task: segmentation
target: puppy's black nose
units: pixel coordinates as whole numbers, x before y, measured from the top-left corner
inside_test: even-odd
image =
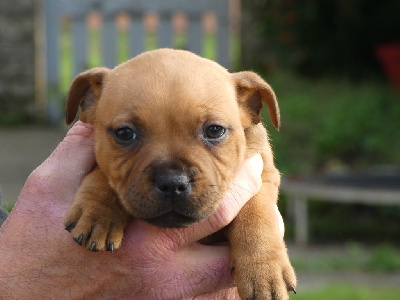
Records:
[[[172,170],[165,170],[162,172],[160,172],[154,176],[155,189],[160,196],[166,199],[171,200],[178,200],[185,197],[190,193],[191,187],[191,182],[189,176],[184,171]]]

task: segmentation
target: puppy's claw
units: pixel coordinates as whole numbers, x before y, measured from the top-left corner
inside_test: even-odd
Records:
[[[75,226],[75,224],[70,221],[66,224],[65,229],[66,230],[69,232],[71,232],[71,231]]]
[[[289,291],[294,292],[292,293],[297,294],[297,292],[294,286],[291,286],[289,289]]]
[[[84,235],[82,234],[80,234],[76,239],[74,236],[74,240],[81,246],[82,246],[83,242]]]
[[[107,251],[110,251],[112,254],[114,251],[114,242],[108,242],[107,247]]]
[[[96,242],[92,241],[90,246],[89,250],[93,252],[98,252],[99,251],[96,247]]]

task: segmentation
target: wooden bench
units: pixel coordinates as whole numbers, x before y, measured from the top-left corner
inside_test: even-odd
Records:
[[[303,180],[283,179],[281,186],[281,193],[288,195],[289,205],[292,205],[295,230],[295,243],[304,246],[308,243],[308,211],[307,202],[311,199],[318,201],[328,201],[346,203],[352,204],[357,203],[375,205],[400,205],[400,181],[398,187],[394,188],[384,188],[360,187],[348,185],[343,185],[307,180]]]

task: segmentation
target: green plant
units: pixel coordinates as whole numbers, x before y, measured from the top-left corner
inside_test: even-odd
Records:
[[[31,122],[33,122],[32,118],[25,112],[17,111],[16,110],[8,113],[0,114],[0,126],[13,126],[25,124]]]
[[[277,94],[281,111],[282,127],[279,133],[272,129],[268,120],[267,110],[263,110],[266,127],[271,127],[270,133],[278,166],[284,174],[308,174],[328,168],[331,162],[338,162],[354,168],[361,168],[375,164],[391,164],[400,165],[400,152],[392,150],[400,147],[400,135],[394,128],[400,128],[400,107],[397,103],[398,95],[386,85],[372,81],[367,81],[355,84],[347,80],[328,79],[310,80],[299,77],[292,72],[282,71],[265,76]]]
[[[392,247],[384,244],[379,246],[374,249],[367,263],[366,268],[368,270],[381,272],[385,272],[400,271],[400,256],[399,252]]]
[[[290,298],[300,300],[306,299],[309,300],[339,300],[337,299],[346,300],[389,300],[398,299],[400,296],[400,288],[386,288],[358,286],[339,284],[332,284],[320,289],[302,292],[299,291],[297,295]]]
[[[319,248],[314,249],[315,254],[313,255],[295,256],[292,260],[294,268],[299,271],[309,271],[318,272],[322,271],[327,272],[336,271],[363,270],[365,267],[365,263],[369,256],[367,248],[361,246],[355,243],[351,243],[343,247],[337,248],[333,247],[332,249],[321,247],[322,250],[318,251]]]
[[[291,258],[294,268],[299,271],[316,272],[349,271],[353,271],[373,273],[379,272],[383,273],[400,272],[400,254],[396,247],[385,244],[380,244],[374,247],[364,245],[352,242],[342,246],[315,246],[310,248],[311,253],[302,254],[301,251],[295,255]]]
[[[3,203],[2,206],[6,211],[11,212],[12,208],[13,209],[15,202],[5,202],[7,203]]]

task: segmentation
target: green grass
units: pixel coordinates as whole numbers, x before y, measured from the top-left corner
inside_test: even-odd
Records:
[[[358,271],[372,273],[385,273],[400,272],[400,252],[398,248],[387,244],[383,244],[375,246],[371,246],[367,247],[357,243],[349,243],[347,246],[339,248],[327,248],[317,252],[317,250],[313,249],[313,254],[299,254],[291,256],[291,261],[295,269],[299,271],[305,271],[309,272],[320,271],[326,272],[337,271]]]
[[[15,204],[15,202],[6,202],[1,205],[6,211],[11,212],[11,211],[13,208]]]
[[[400,288],[390,288],[368,287],[361,286],[339,285],[330,285],[324,288],[312,291],[300,292],[297,295],[291,296],[291,299],[300,300],[357,300],[389,300],[400,299]]]
[[[388,245],[384,244],[379,246],[374,249],[366,263],[365,268],[370,271],[383,272],[400,272],[400,252],[396,249]]]

